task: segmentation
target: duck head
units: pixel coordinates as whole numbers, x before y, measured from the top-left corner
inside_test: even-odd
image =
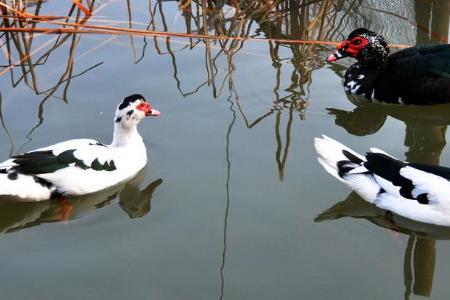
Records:
[[[330,54],[326,60],[329,63],[336,61],[345,57],[352,57],[357,59],[361,66],[375,68],[384,68],[387,62],[387,58],[389,53],[389,49],[387,44],[382,36],[376,33],[363,28],[359,28],[350,33],[347,39],[342,42],[336,47],[337,49],[334,53]]]
[[[121,104],[117,108],[115,116],[115,123],[124,129],[134,127],[147,116],[159,116],[160,112],[152,107],[150,103],[146,101],[142,95],[138,94],[134,94],[127,97],[125,97]]]

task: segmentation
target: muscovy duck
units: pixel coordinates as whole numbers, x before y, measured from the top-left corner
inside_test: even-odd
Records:
[[[358,102],[363,101],[399,104],[409,104],[424,105],[446,103],[450,103],[450,44],[424,45],[401,50],[389,56],[389,47],[382,36],[364,28],[360,28],[353,31],[348,38],[338,45],[336,51],[329,56],[326,61],[330,63],[348,56],[355,58],[359,61],[349,67],[344,76],[343,83],[346,92],[352,96],[352,101]]]
[[[442,226],[450,226],[450,168],[405,162],[398,160],[379,149],[373,148],[364,157],[338,142],[326,136],[316,138],[314,143],[318,156],[318,161],[325,169],[329,173],[350,187],[364,199],[378,207],[387,210],[404,217],[420,222]]]
[[[76,139],[66,141],[18,155],[0,164],[0,195],[16,196],[23,199],[37,201],[63,197],[67,195],[82,195],[102,190],[131,178],[144,168],[147,162],[146,148],[142,138],[137,130],[137,124],[147,116],[159,116],[160,112],[152,107],[142,95],[134,94],[125,98],[119,105],[115,113],[113,141],[109,146],[98,141],[90,139]]]

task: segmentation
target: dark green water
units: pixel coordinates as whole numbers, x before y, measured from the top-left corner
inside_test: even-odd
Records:
[[[0,77],[2,124],[0,134],[0,162],[9,156],[67,139],[85,137],[98,139],[106,143],[111,141],[115,106],[127,95],[140,92],[162,113],[162,117],[145,120],[139,128],[150,152],[147,170],[123,190],[122,186],[91,197],[71,199],[73,205],[68,212],[57,203],[0,203],[0,299],[396,299],[448,299],[450,271],[450,231],[440,228],[427,229],[407,221],[394,225],[387,220],[383,211],[375,210],[324,171],[317,162],[312,143],[314,137],[324,133],[362,152],[374,145],[401,159],[450,165],[450,155],[445,143],[450,115],[450,106],[426,108],[375,106],[357,108],[347,100],[340,79],[347,65],[328,65],[323,61],[332,48],[328,46],[292,45],[250,41],[223,44],[186,39],[97,35],[68,35],[58,48],[45,44],[57,35],[34,36],[33,71],[20,78],[31,65],[17,66]],[[248,14],[233,20],[234,11],[227,4],[222,8],[223,16],[207,15],[202,19],[181,14],[176,2],[141,2],[130,9],[134,28],[146,28],[150,21],[149,6],[154,15],[154,27],[159,30],[186,32],[186,20],[191,20],[192,33],[203,33],[206,19],[210,35],[232,25],[258,37],[340,40],[355,27],[365,26],[382,33],[391,43],[404,44],[439,42],[436,37],[448,37],[448,19],[450,10],[446,1],[434,1],[432,6],[422,1],[388,1],[338,1],[342,6],[324,1],[304,7],[284,0],[274,12]],[[103,1],[94,4],[98,11],[88,23],[129,27],[126,1]],[[65,15],[70,7],[70,1],[43,2],[41,14]],[[13,63],[19,59],[17,48],[10,42]],[[326,13],[305,32],[322,7]],[[70,62],[73,58],[70,81],[64,75]],[[2,53],[1,66],[10,65]],[[51,49],[48,59],[36,61]],[[8,52],[2,36],[3,54]],[[267,17],[281,12],[282,18]],[[124,21],[114,25],[109,20]]]

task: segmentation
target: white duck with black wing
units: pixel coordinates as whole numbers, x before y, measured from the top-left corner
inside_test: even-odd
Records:
[[[381,150],[374,148],[364,156],[359,154],[338,142],[326,136],[315,138],[315,146],[318,156],[318,160],[326,171],[350,187],[364,199],[378,207],[416,221],[443,226],[450,226],[450,168],[405,162],[396,159]]]
[[[126,97],[118,107],[115,115],[113,141],[109,146],[98,141],[90,139],[78,139],[70,140],[15,156],[0,164],[0,196],[14,196],[27,200],[40,201],[70,195],[81,195],[96,192],[124,181],[136,175],[147,164],[147,154],[145,145],[137,129],[137,125],[147,116],[159,116],[160,112],[153,108],[142,95],[136,94]]]

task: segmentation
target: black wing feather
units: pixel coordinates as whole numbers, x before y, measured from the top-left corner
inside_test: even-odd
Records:
[[[10,169],[23,174],[29,175],[51,173],[56,171],[68,167],[71,163],[80,168],[85,169],[90,168],[83,161],[76,158],[73,153],[77,150],[71,149],[63,152],[56,156],[51,150],[47,151],[36,151],[30,152],[16,156],[13,156],[13,163],[18,164]]]
[[[92,169],[96,171],[113,171],[117,169],[113,160],[106,161],[102,164],[97,158],[88,165],[82,160],[79,159],[74,156],[75,149],[70,149],[56,155],[51,150],[47,151],[35,151],[11,157],[16,165],[9,169],[8,172],[19,173],[28,175],[32,175],[52,173],[58,170],[71,166],[71,165],[82,169]]]
[[[391,182],[396,186],[400,186],[400,193],[403,197],[414,200],[418,200],[412,196],[412,191],[414,188],[413,182],[411,180],[404,177],[400,175],[400,170],[408,165],[407,163],[400,161],[389,156],[381,153],[375,153],[369,152],[366,156],[367,161],[363,164],[368,170],[376,175],[381,177]]]
[[[391,182],[396,186],[400,186],[400,195],[408,199],[415,200],[422,204],[429,204],[430,201],[427,193],[420,194],[415,197],[411,194],[415,187],[413,181],[400,175],[400,170],[405,167],[409,166],[422,171],[450,180],[450,168],[421,164],[403,162],[381,153],[367,153],[366,157],[367,161],[363,164],[369,171]]]

